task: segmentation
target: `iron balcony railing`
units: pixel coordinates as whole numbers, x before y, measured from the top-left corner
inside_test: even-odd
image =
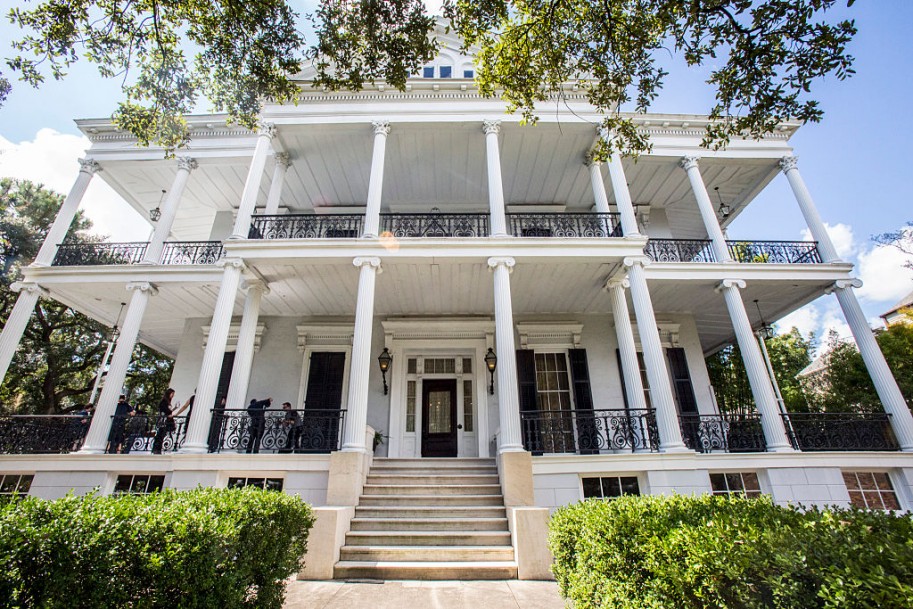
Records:
[[[565,453],[594,454],[603,451],[656,451],[659,447],[659,438],[654,412],[647,410],[617,409],[554,411],[531,411],[521,412],[521,426],[525,449],[534,453]]]
[[[292,453],[327,453],[339,449],[344,425],[345,410],[328,409],[278,410],[214,409],[210,431],[209,452],[241,452],[250,453],[269,452]]]
[[[792,413],[783,417],[794,448],[803,451],[896,451],[899,447],[890,425],[890,416],[886,413]]]
[[[798,241],[733,241],[727,241],[727,248],[730,256],[734,261],[742,263],[768,263],[813,264],[822,262],[816,242]],[[650,239],[645,248],[644,253],[656,262],[694,262],[701,263],[718,262],[710,240],[680,239]]]
[[[409,237],[452,237],[461,238],[484,237],[489,235],[489,215],[480,213],[445,213],[433,212],[409,214],[397,213],[381,214],[381,231],[398,238]]]
[[[767,449],[759,415],[733,415],[729,414],[711,415],[695,415],[681,415],[680,422],[684,442],[687,447],[700,453],[721,452],[763,452]]]
[[[102,242],[100,243],[66,243],[60,244],[52,265],[57,266],[129,265],[137,264],[142,262],[148,246],[148,242],[111,243]],[[221,241],[190,241],[186,242],[166,242],[159,263],[165,265],[206,265],[213,264],[221,258],[223,253],[223,245]]]
[[[122,454],[137,453],[162,453],[175,452],[183,446],[186,434],[188,417],[184,416],[167,417],[159,415],[134,415],[112,416],[112,424],[109,432],[107,452],[112,453],[118,452]]]
[[[349,238],[357,238],[362,236],[364,216],[351,214],[284,214],[282,215],[257,215],[252,217],[248,238],[272,240],[277,239]]]
[[[74,452],[80,449],[89,427],[90,421],[89,416],[69,415],[8,415],[0,417],[0,454],[58,454]]]
[[[517,237],[595,238],[604,237],[622,237],[621,227],[618,213],[511,213],[506,215],[509,233]]]

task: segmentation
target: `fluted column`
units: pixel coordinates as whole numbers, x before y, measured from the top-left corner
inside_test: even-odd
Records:
[[[244,266],[243,261],[237,258],[228,258],[221,261],[224,270],[205,348],[198,382],[194,408],[187,426],[186,440],[180,452],[189,453],[204,453],[208,451],[208,438],[212,414],[211,410],[216,403],[218,383],[227,343],[235,301]]]
[[[629,405],[631,409],[646,410],[647,408],[634,338],[624,290],[630,286],[629,279],[620,279],[608,282],[605,288],[609,291],[612,301],[612,308],[617,340],[621,362],[621,371]]]
[[[731,262],[732,258],[729,253],[727,244],[705,185],[699,170],[699,157],[687,156],[680,159],[680,166],[686,171],[706,230],[711,240],[716,259],[721,262]]]
[[[246,407],[246,399],[254,354],[260,307],[262,296],[269,292],[268,288],[260,281],[254,281],[245,285],[246,295],[235,355],[225,408],[234,409],[240,409]]]
[[[0,383],[4,379],[13,358],[35,307],[40,297],[47,294],[46,290],[31,282],[15,282],[11,287],[14,291],[18,291],[19,295],[0,336]]]
[[[507,230],[499,148],[498,138],[502,122],[498,120],[484,120],[483,125],[483,131],[486,137],[486,151],[491,230],[492,236],[504,237],[508,235]]]
[[[832,288],[846,319],[885,412],[891,415],[890,422],[902,450],[913,451],[913,417],[895,380],[854,293],[853,288],[861,287],[862,283],[857,279],[836,281]]]
[[[624,237],[641,237],[633,205],[626,179],[620,154],[615,151],[610,157],[608,165],[609,174],[623,231]],[[601,139],[607,139],[607,133],[601,128],[597,128],[597,133]]]
[[[181,157],[177,159],[178,169],[170,190],[162,205],[160,218],[156,224],[154,232],[143,258],[143,264],[159,264],[165,241],[170,234],[177,211],[191,171],[197,168],[198,164],[194,158]]]
[[[517,380],[514,329],[510,283],[510,275],[515,264],[514,257],[493,257],[488,259],[488,265],[493,274],[494,288],[495,328],[496,348],[500,355],[497,366],[500,437],[499,453],[524,451],[520,430],[520,416]]]
[[[271,123],[261,123],[257,140],[242,194],[234,227],[230,239],[244,239],[248,237],[252,215],[256,205],[266,161],[271,145],[272,138],[276,135],[276,126]]]
[[[389,122],[385,121],[373,121],[374,140],[371,171],[366,208],[364,236],[374,238],[379,235],[379,218],[381,206],[384,174],[386,140],[391,128]]]
[[[812,236],[817,242],[819,251],[824,262],[841,262],[840,258],[827,231],[811,196],[797,167],[798,157],[794,156],[785,156],[779,161],[779,165],[786,177],[795,196],[801,212]]]
[[[143,317],[150,297],[157,293],[155,286],[148,282],[135,282],[127,284],[127,289],[133,292],[129,302],[123,323],[92,421],[84,443],[80,452],[95,454],[104,453],[117,402],[122,389],[137,340]]]
[[[275,163],[264,213],[268,215],[272,215],[277,214],[281,199],[286,174],[289,167],[291,165],[288,154],[283,152],[279,152],[274,155]]]
[[[80,169],[76,180],[69,193],[61,206],[55,219],[32,265],[37,266],[50,266],[56,254],[58,246],[64,239],[69,230],[81,202],[92,178],[96,172],[101,171],[101,167],[92,159],[79,159]]]
[[[380,257],[358,257],[353,260],[353,264],[359,269],[359,278],[351,364],[350,369],[347,407],[342,450],[349,452],[364,452],[368,450],[364,444],[366,431],[368,386],[372,356],[371,346],[374,316],[374,307],[376,275],[382,271]]]
[[[723,294],[736,336],[757,409],[759,413],[768,451],[775,452],[793,451],[792,447],[786,432],[784,423],[759,346],[755,339],[740,291],[746,285],[744,281],[728,279],[723,281],[715,288]]]
[[[609,205],[606,191],[600,167],[601,165],[600,161],[594,159],[590,153],[585,158],[585,164],[589,170],[592,188],[594,196],[596,213],[610,213]]]
[[[655,409],[661,452],[680,452],[688,450],[682,439],[677,410],[673,396],[671,383],[645,275],[644,266],[650,262],[646,257],[625,258],[624,263],[627,268],[634,311],[637,321],[651,397],[652,404]]]

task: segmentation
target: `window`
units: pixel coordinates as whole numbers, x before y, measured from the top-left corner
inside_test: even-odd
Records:
[[[427,66],[423,67],[423,78],[434,78],[434,67],[432,66]]]
[[[562,353],[545,353],[535,352],[536,387],[541,411],[571,411],[571,401],[566,354]]]
[[[472,386],[473,384],[471,380],[463,380],[463,405],[464,409],[463,414],[463,420],[464,432],[471,432],[474,430],[473,411],[473,401]],[[465,370],[465,362],[464,364],[464,372]]]
[[[463,77],[466,78],[474,78],[474,71],[470,69],[463,71]]]
[[[6,475],[0,475],[0,499],[15,495],[24,495],[28,494],[33,479],[33,475],[8,474]]]
[[[455,373],[455,358],[425,358],[423,362],[423,370],[425,374],[448,374]]]
[[[609,499],[625,495],[640,495],[638,478],[634,476],[612,476],[608,477],[582,478],[584,499],[593,498],[602,498]]]
[[[751,498],[760,496],[761,492],[757,474],[753,472],[735,472],[731,473],[710,473],[712,492],[715,495],[726,495],[730,496],[741,495]]]
[[[227,488],[243,488],[249,486],[261,488],[268,490],[282,491],[284,482],[282,478],[265,478],[229,477]]]
[[[406,432],[415,432],[416,402],[416,381],[411,380],[407,382],[406,422]]]
[[[472,372],[472,358],[462,358],[462,373],[467,374]]]
[[[407,374],[416,374],[417,370],[417,362],[416,358],[409,358],[407,364]]]
[[[163,487],[165,475],[118,475],[114,491],[115,494],[145,494],[160,491]]]
[[[849,472],[843,471],[844,481],[849,492],[851,504],[855,507],[880,510],[897,510],[901,508],[887,472]]]
[[[450,66],[442,66],[439,68],[440,72],[440,78],[451,78],[452,74],[452,67]]]

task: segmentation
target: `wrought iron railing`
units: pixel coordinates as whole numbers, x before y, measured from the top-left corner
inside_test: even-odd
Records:
[[[684,442],[687,447],[698,452],[706,453],[713,452],[763,452],[767,449],[759,415],[736,415],[723,414],[719,415],[684,415],[679,418]]]
[[[160,415],[151,415],[138,414],[134,415],[112,416],[112,424],[109,432],[107,452],[112,453],[118,452],[123,454],[134,453],[161,453],[174,452],[181,448],[185,440],[188,418],[184,416],[165,417]]]
[[[643,252],[655,262],[717,262],[712,247],[712,242],[708,240],[664,239],[650,239]]]
[[[216,263],[223,256],[223,243],[219,241],[191,241],[187,242],[165,242],[160,263],[164,265],[208,265]]]
[[[284,215],[259,215],[253,216],[248,236],[251,239],[300,239],[323,238],[357,238],[362,236],[364,215],[342,214],[286,214]]]
[[[344,424],[345,410],[326,409],[282,410],[268,410],[214,409],[210,437],[210,452],[224,452],[231,451],[251,453],[267,452],[322,453],[338,450]]]
[[[106,242],[98,243],[63,243],[59,245],[52,266],[122,265],[129,265],[141,262],[145,254],[148,243],[144,242],[110,243]]]
[[[10,416],[0,416],[0,454],[57,454],[74,452],[80,449],[89,427],[90,420],[89,416],[69,415],[14,415]]]
[[[792,413],[783,416],[794,448],[804,451],[889,451],[898,450],[898,444],[890,425],[890,416],[886,413]]]
[[[566,238],[589,237],[622,237],[621,227],[617,213],[509,213],[506,217],[510,234],[517,237],[553,237]]]
[[[727,242],[728,251],[734,261],[744,263],[774,263],[807,264],[821,263],[822,259],[817,248],[817,242],[799,241],[738,241],[732,240]]]
[[[592,454],[604,451],[657,451],[660,444],[654,412],[647,410],[606,409],[601,410],[553,411],[531,411],[521,412],[521,427],[526,450],[535,453],[569,453]]]
[[[389,233],[398,238],[407,237],[459,237],[464,238],[489,236],[489,215],[480,213],[421,213],[413,214],[394,213],[386,214],[381,214],[381,231]]]

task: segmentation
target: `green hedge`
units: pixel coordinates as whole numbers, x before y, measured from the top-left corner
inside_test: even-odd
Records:
[[[52,502],[28,497],[0,506],[0,608],[83,609],[126,607],[134,609],[165,608],[239,608],[280,609],[283,603],[286,579],[298,570],[313,520],[311,508],[297,497],[248,487],[244,489],[200,489],[186,492],[168,491],[143,495],[66,497]]]
[[[550,521],[549,545],[556,559],[553,569],[562,594],[575,601],[575,609],[688,609],[692,608],[907,609],[913,606],[913,521],[909,516],[849,509],[803,511],[774,505],[769,499],[732,499],[709,496],[693,497],[678,496],[623,497],[611,501],[591,500],[560,509]]]

